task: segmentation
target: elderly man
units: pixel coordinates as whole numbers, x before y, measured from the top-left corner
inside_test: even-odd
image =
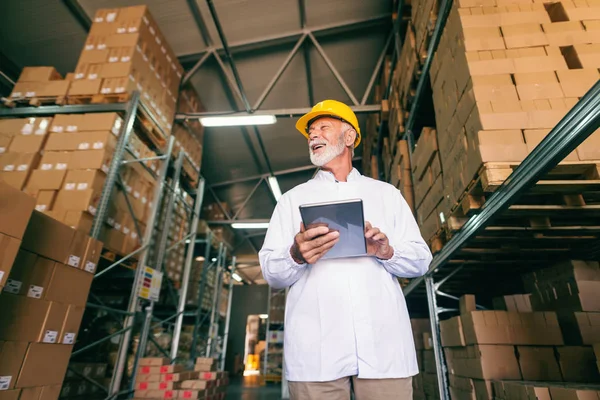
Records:
[[[421,235],[408,205],[398,190],[389,184],[362,176],[352,165],[352,155],[361,138],[357,117],[348,106],[337,101],[327,100],[314,106],[311,111],[297,121],[296,128],[307,138],[311,162],[321,168],[314,178],[290,190],[281,197],[272,216],[263,247],[259,254],[263,275],[272,288],[290,288],[287,299],[285,320],[284,363],[292,400],[318,399],[349,400],[353,391],[356,400],[412,399],[412,377],[419,372],[406,302],[396,277],[419,277],[427,271],[432,255]],[[320,259],[338,242],[339,234],[322,226],[306,230],[302,223],[299,208],[301,204],[357,198],[363,199],[368,257]]]

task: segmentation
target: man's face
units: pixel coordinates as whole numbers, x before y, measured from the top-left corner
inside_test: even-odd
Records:
[[[333,118],[321,118],[311,124],[309,130],[309,139],[308,143],[311,162],[318,167],[324,166],[343,153],[345,147],[344,139],[345,133],[342,129],[342,122]]]

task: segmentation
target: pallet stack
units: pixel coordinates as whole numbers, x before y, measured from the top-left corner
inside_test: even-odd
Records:
[[[0,192],[3,200],[0,206],[0,227],[3,246],[0,251],[0,285],[3,289],[0,295],[0,378],[0,394],[7,399],[29,398],[58,399],[73,347],[76,341],[92,280],[100,255],[102,243],[92,239],[88,236],[33,209],[35,200],[25,194],[0,182]]]
[[[434,353],[431,340],[431,325],[429,319],[419,318],[411,318],[411,326],[413,334],[417,356],[417,361],[419,368],[419,374],[413,377],[412,381],[413,385],[413,398],[417,400],[435,400],[440,398],[437,379],[437,372]]]
[[[476,311],[474,296],[466,295],[460,298],[460,315],[441,322],[441,337],[449,373],[450,391],[453,399],[468,399],[517,398],[512,390],[525,390],[524,386],[542,387],[552,391],[554,387],[560,387],[567,391],[576,391],[582,388],[595,391],[600,390],[600,373],[596,367],[596,360],[592,346],[599,336],[597,331],[600,327],[591,327],[589,318],[585,326],[573,326],[561,316],[561,311],[539,311],[535,299],[528,294],[505,296],[494,300],[495,311]],[[596,276],[600,270],[597,263],[574,262],[568,265],[561,264],[547,270],[547,275],[560,271],[586,277]],[[594,299],[589,294],[581,293],[579,297]],[[581,341],[582,330],[590,335]],[[562,304],[568,304],[571,297],[567,295]],[[580,333],[579,340],[573,339],[574,333]],[[589,283],[599,281],[582,280]],[[594,313],[586,313],[587,318]]]
[[[554,2],[535,2],[527,0],[487,0],[483,1],[469,0],[454,3],[434,58],[430,75],[437,128],[437,150],[440,156],[441,178],[423,197],[429,205],[422,210],[418,218],[426,228],[427,237],[437,227],[443,225],[465,200],[466,192],[478,176],[494,174],[499,167],[504,180],[512,171],[510,166],[522,161],[599,78],[600,54],[596,24],[598,6],[591,3],[566,1]],[[598,148],[600,133],[595,133],[564,161],[575,163],[587,163],[600,159]]]
[[[216,361],[211,358],[197,358],[193,371],[186,370],[182,365],[169,365],[170,360],[166,358],[142,358],[136,378],[136,390],[134,395],[135,399],[180,399],[219,400],[224,399],[229,380],[225,372],[216,372]]]

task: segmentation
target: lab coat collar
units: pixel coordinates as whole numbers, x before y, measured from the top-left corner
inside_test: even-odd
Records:
[[[336,181],[335,177],[332,172],[322,170],[320,169],[315,177],[315,180],[321,180],[325,181],[334,182]],[[353,168],[347,177],[347,182],[351,182],[357,180],[361,175],[356,168]]]

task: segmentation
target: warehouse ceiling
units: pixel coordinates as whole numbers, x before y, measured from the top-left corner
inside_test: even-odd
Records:
[[[146,4],[186,70],[190,71],[189,82],[195,87],[207,112],[213,113],[243,111],[250,105],[252,110],[278,110],[309,107],[319,101],[330,98],[353,103],[327,63],[332,65],[355,99],[363,104],[372,104],[372,93],[362,101],[386,45],[392,26],[393,0],[150,0],[144,1],[122,0],[5,0],[0,3],[0,53],[18,66],[53,65],[63,74],[73,71],[86,37],[86,26],[97,9]],[[310,165],[305,138],[294,129],[295,118],[279,117],[275,125],[238,128],[209,128],[205,131],[202,171],[210,188],[205,197],[205,203],[219,199],[226,202],[238,219],[248,220],[269,219],[276,202],[265,179],[258,183],[261,175],[275,174],[283,192],[311,178],[316,170]],[[249,282],[263,283],[255,252],[262,246],[264,231],[237,231],[235,243],[231,243],[243,268],[240,272]],[[223,43],[214,20],[220,24],[223,37],[231,51],[239,82],[223,49]],[[265,91],[295,47],[297,51],[270,92]],[[365,114],[359,116],[361,129],[365,129]],[[362,156],[359,146],[356,157]],[[255,107],[262,97],[261,107]]]

